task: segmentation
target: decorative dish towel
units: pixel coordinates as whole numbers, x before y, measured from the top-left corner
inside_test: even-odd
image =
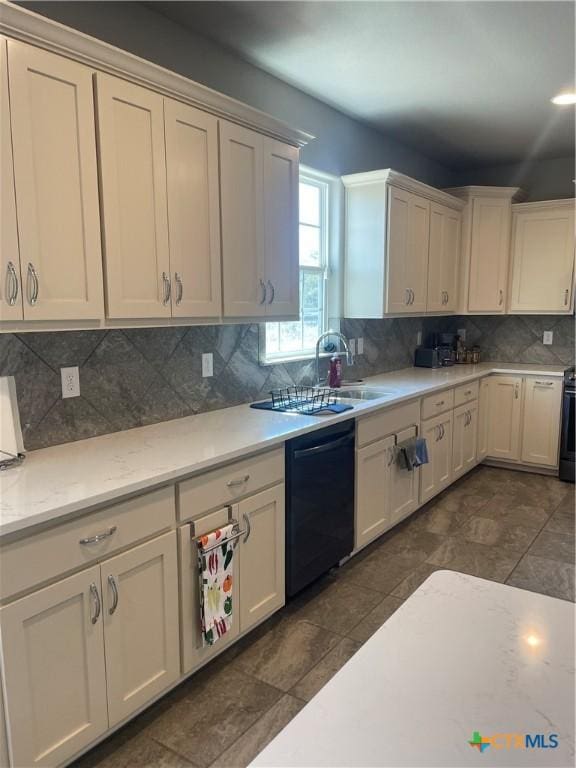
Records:
[[[413,469],[429,462],[427,444],[425,438],[419,438],[413,437],[397,445],[396,454],[398,463],[400,467],[409,471],[413,471]]]
[[[232,523],[202,536],[197,539],[200,587],[200,611],[203,645],[211,646],[230,629],[232,621],[232,600],[234,543],[228,540],[238,531],[238,523]]]

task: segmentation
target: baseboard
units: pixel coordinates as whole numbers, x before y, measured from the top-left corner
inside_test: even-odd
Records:
[[[558,477],[558,467],[548,467],[536,465],[528,465],[494,459],[484,459],[481,463],[481,465],[490,466],[498,468],[513,470],[535,474]]]

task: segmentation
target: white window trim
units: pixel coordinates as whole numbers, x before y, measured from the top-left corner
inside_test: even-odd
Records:
[[[326,265],[320,268],[303,267],[312,271],[322,271],[325,275],[325,282],[323,317],[323,328],[338,331],[340,327],[340,319],[343,306],[343,205],[344,201],[343,186],[339,177],[319,171],[300,164],[300,175],[313,181],[322,182],[328,186],[327,211],[323,211],[322,216],[327,216],[328,245],[325,255]],[[315,359],[315,350],[291,353],[282,353],[267,355],[265,347],[266,339],[266,324],[259,324],[259,351],[260,365],[266,366]],[[321,353],[321,357],[328,357],[330,353]]]

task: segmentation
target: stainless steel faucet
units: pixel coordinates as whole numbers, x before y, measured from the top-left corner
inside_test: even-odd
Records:
[[[316,368],[316,386],[320,387],[320,372],[319,367],[320,345],[323,340],[331,336],[337,337],[342,344],[346,353],[346,357],[347,365],[351,366],[354,362],[354,356],[349,346],[348,341],[342,333],[331,330],[329,330],[318,337],[316,344],[316,352],[315,356]]]

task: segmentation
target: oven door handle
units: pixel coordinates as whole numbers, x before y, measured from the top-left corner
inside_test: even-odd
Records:
[[[345,435],[347,436],[315,446],[308,448],[294,451],[294,459],[299,459],[324,453],[339,449],[339,448],[354,444],[354,435]]]

